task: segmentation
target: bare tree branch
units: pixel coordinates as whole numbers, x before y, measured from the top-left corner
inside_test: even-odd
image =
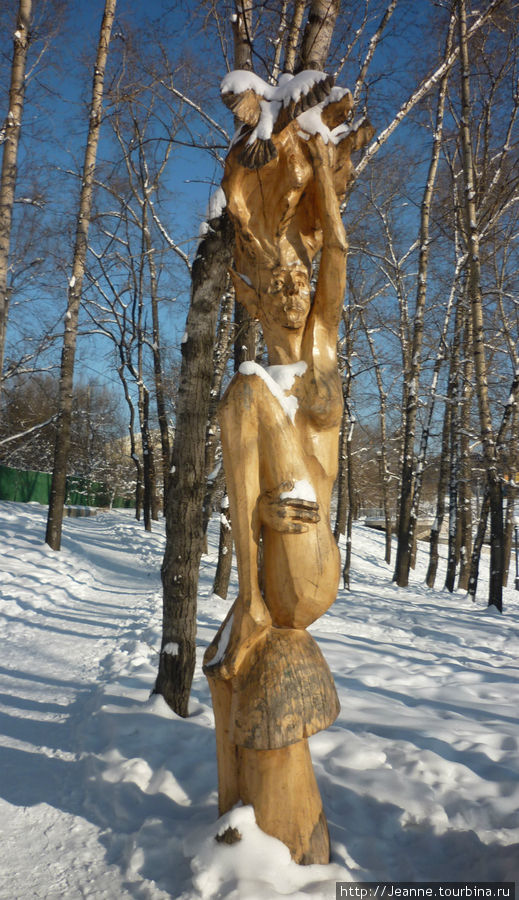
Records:
[[[460,52],[459,45],[457,45],[433,74],[424,79],[419,87],[401,107],[391,122],[378,136],[367,149],[355,169],[356,178],[361,174],[375,155],[396,129],[399,124],[421,99],[434,88],[456,61]],[[503,1],[504,0],[492,0],[486,10],[481,14],[467,31],[467,40],[470,40]]]

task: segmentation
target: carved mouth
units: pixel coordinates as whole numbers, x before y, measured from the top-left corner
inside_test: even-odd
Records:
[[[285,326],[283,327],[290,329],[299,328],[305,318],[305,310],[299,307],[292,307],[284,310],[285,318]]]
[[[305,308],[301,305],[297,303],[293,303],[284,305],[284,311],[287,316],[301,315],[305,315]]]

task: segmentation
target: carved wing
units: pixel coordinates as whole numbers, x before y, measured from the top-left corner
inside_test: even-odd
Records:
[[[222,101],[232,112],[240,122],[253,127],[257,125],[261,114],[260,97],[255,91],[249,88],[239,93],[228,91],[222,93]]]
[[[299,115],[304,112],[316,106],[328,97],[334,84],[334,77],[329,75],[322,80],[308,86],[301,94],[298,99],[292,99],[285,105],[283,105],[278,116],[273,129],[273,133],[278,133]]]
[[[232,111],[236,118],[250,129],[247,133],[249,138],[252,131],[259,123],[262,111],[261,101],[266,102],[263,95],[259,94],[252,88],[248,88],[239,92],[228,90],[222,91],[222,101]],[[247,168],[256,169],[261,167],[278,155],[273,143],[269,138],[265,139],[256,138],[249,145],[248,140],[239,156],[240,164]]]
[[[259,169],[277,157],[277,150],[271,135],[278,134],[299,115],[316,106],[328,97],[334,84],[334,78],[330,75],[324,77],[322,73],[303,72],[296,76],[285,75],[277,88],[269,85],[253,73],[240,73],[240,82],[224,79],[222,86],[222,100],[238,119],[250,129],[241,138],[242,149],[238,158],[241,165],[250,169]]]

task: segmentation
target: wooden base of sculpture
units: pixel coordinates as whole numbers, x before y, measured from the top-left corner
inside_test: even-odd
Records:
[[[330,854],[328,829],[310,755],[307,737],[330,724],[338,713],[338,700],[329,669],[313,638],[303,629],[269,628],[248,654],[235,678],[223,680],[211,666],[225,627],[225,622],[206,654],[205,672],[209,680],[215,717],[219,786],[219,812],[221,816],[239,802],[253,806],[258,827],[285,843],[295,861],[301,864],[328,863]]]
[[[314,773],[307,740],[305,739],[287,747],[269,751],[258,751],[239,748],[240,795],[244,803],[253,805],[258,826],[265,832],[281,840],[289,849],[294,861],[301,864],[328,863],[330,859],[330,847],[328,829],[320,795]]]

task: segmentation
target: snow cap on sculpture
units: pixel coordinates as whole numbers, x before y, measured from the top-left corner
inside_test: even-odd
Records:
[[[228,212],[235,226],[236,243],[234,253],[235,268],[232,274],[237,298],[252,313],[267,298],[268,288],[276,269],[303,268],[310,275],[313,260],[322,246],[322,227],[317,215],[313,168],[307,141],[314,135],[320,135],[329,149],[333,181],[338,200],[342,201],[353,171],[350,152],[361,148],[374,132],[367,121],[352,122],[353,100],[350,90],[333,85],[333,76],[314,70],[282,75],[277,85],[269,84],[253,72],[238,70],[226,74],[221,86],[222,99],[242,124],[229,147],[222,186],[227,199]]]
[[[225,76],[221,85],[222,100],[240,122],[252,129],[245,146],[241,152],[240,161],[245,167],[253,169],[262,167],[277,156],[277,150],[271,135],[277,134],[302,113],[316,106],[327,98],[333,86],[334,81],[333,76],[315,70],[306,70],[295,75],[286,73],[281,76],[277,85],[271,85],[254,73],[244,70],[235,70]]]

